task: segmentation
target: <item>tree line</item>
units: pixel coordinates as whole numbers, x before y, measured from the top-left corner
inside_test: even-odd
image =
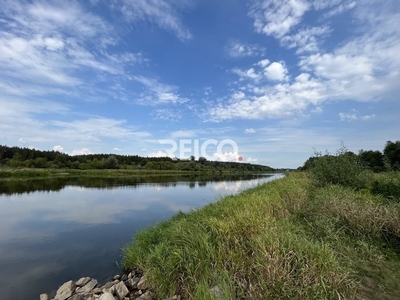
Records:
[[[85,170],[90,169],[112,169],[153,170],[203,171],[274,171],[274,169],[268,166],[247,163],[231,162],[210,161],[203,157],[197,159],[193,156],[188,159],[173,159],[169,157],[143,157],[135,155],[97,154],[89,154],[72,156],[68,154],[57,151],[43,151],[29,148],[11,147],[4,145],[0,145],[0,167],[23,168],[58,168],[81,169]]]
[[[377,151],[369,150],[359,150],[358,154],[353,153],[355,152],[347,151],[339,155],[344,155],[353,160],[357,161],[358,165],[364,168],[369,169],[377,173],[385,171],[400,171],[400,141],[393,142],[391,141],[387,141],[382,152],[378,150]],[[333,155],[329,153],[322,155],[319,153],[315,153],[318,155],[311,157],[305,162],[303,166],[298,169],[303,170],[307,170],[311,168],[315,165],[316,160],[318,160],[322,157],[328,158]]]

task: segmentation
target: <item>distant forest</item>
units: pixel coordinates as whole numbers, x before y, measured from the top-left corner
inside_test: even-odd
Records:
[[[268,166],[240,162],[230,162],[210,161],[203,157],[197,159],[193,156],[186,160],[180,159],[174,159],[167,157],[141,157],[137,155],[94,154],[72,156],[67,154],[56,151],[42,151],[34,149],[15,147],[9,147],[4,145],[0,145],[0,167],[23,168],[51,168],[55,169],[59,168],[80,169],[84,170],[91,169],[112,169],[153,170],[201,171],[218,171],[222,172],[231,171],[274,171],[274,169]]]
[[[357,160],[359,164],[360,164],[367,169],[370,169],[375,172],[392,171],[400,171],[400,141],[393,142],[391,141],[387,141],[384,147],[383,152],[379,151],[367,150],[360,150],[358,154],[356,154],[350,151],[342,151],[338,154],[343,155],[352,156],[352,160],[353,159]],[[333,156],[329,152],[324,155],[320,153],[316,153],[316,155],[309,158],[299,170],[307,170],[311,168],[314,164],[315,160],[322,158],[320,157]]]

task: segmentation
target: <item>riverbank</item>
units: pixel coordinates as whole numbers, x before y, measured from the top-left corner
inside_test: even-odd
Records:
[[[172,170],[140,170],[108,169],[102,170],[90,169],[86,170],[72,169],[51,169],[7,168],[0,168],[0,180],[42,178],[65,177],[108,177],[113,178],[128,177],[151,176],[189,175],[215,174],[218,175],[240,174],[273,173],[273,172],[235,171],[237,170],[229,171],[194,171]]]
[[[146,276],[148,286],[159,300],[179,294],[184,299],[388,299],[397,299],[400,289],[398,282],[400,275],[400,204],[378,195],[371,194],[369,190],[356,191],[351,188],[330,184],[319,187],[312,184],[305,173],[290,173],[287,177],[243,192],[239,195],[226,197],[217,202],[187,214],[180,213],[167,222],[163,222],[136,235],[134,242],[123,249],[123,267],[128,270],[138,266]]]

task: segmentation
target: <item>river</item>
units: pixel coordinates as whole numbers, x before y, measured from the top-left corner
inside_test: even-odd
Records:
[[[135,233],[160,221],[166,220],[179,211],[186,212],[203,206],[220,198],[283,176],[279,174],[258,174],[253,175],[207,176],[151,176],[128,178],[63,178],[5,181],[0,182],[0,299],[26,300],[39,298],[39,294],[57,289],[61,284],[71,279],[76,280],[85,275],[104,282],[120,272],[118,264],[121,260],[121,246],[131,242]]]

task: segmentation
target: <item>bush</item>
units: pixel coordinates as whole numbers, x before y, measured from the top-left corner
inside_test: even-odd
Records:
[[[342,145],[335,155],[331,155],[328,151],[324,156],[321,152],[316,152],[309,171],[310,179],[311,177],[313,183],[318,186],[324,186],[328,184],[336,184],[350,187],[358,189],[365,187],[366,183],[366,180],[363,175],[365,175],[363,166],[359,161],[357,155],[348,151],[344,145]]]
[[[389,172],[385,174],[380,174],[380,176],[372,182],[372,187],[371,191],[373,194],[377,194],[382,196],[388,199],[396,202],[400,202],[400,176],[398,173],[394,172]]]

